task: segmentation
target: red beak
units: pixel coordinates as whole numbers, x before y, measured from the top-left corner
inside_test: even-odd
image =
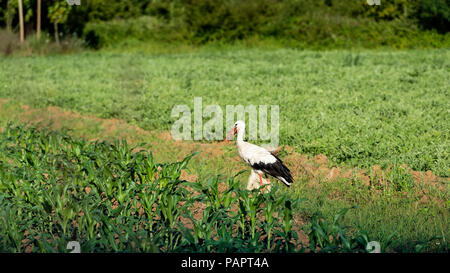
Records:
[[[232,140],[234,136],[237,132],[237,128],[236,127],[232,127],[234,128],[228,133],[226,139],[224,140],[228,142]],[[228,140],[229,136],[231,136],[230,140],[229,138]]]

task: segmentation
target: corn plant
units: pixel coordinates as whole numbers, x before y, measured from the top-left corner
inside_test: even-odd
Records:
[[[242,188],[237,177],[241,172],[226,180],[219,176],[211,177],[205,181],[190,182],[180,179],[182,170],[187,166],[193,154],[178,162],[157,163],[152,153],[144,150],[134,153],[135,147],[130,147],[126,140],[110,142],[102,141],[89,142],[73,138],[63,131],[54,131],[27,126],[9,124],[0,136],[0,250],[7,252],[66,252],[65,247],[68,241],[77,240],[84,252],[295,252],[298,239],[297,234],[293,228],[293,208],[298,204],[275,185],[271,193],[261,193],[257,190],[249,191]],[[326,241],[322,234],[327,228],[323,222],[317,222],[313,227],[312,242],[327,251],[334,242]],[[203,207],[200,218],[193,213],[198,207]],[[345,243],[342,231],[339,239]]]
[[[347,228],[343,227],[340,221],[351,208],[344,208],[335,214],[332,220],[324,218],[319,212],[315,214],[311,217],[312,225],[309,235],[309,250],[312,252],[325,252],[329,253],[336,252],[369,252],[372,250],[367,248],[368,244],[372,241],[364,230],[360,228],[357,233],[351,237]],[[396,234],[394,233],[387,238],[387,244],[381,246],[382,251],[391,243],[392,237]]]

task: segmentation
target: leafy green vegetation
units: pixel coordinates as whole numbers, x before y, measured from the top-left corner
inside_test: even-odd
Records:
[[[94,20],[86,24],[83,35],[90,46],[95,48],[115,46],[119,42],[124,42],[128,40],[149,41],[147,40],[186,42],[196,44],[202,44],[214,42],[230,43],[245,40],[258,40],[262,43],[267,43],[274,39],[281,45],[299,48],[325,49],[340,48],[373,48],[387,46],[394,48],[413,48],[448,47],[450,42],[444,22],[448,24],[449,18],[443,3],[435,1],[431,4],[418,3],[404,0],[385,1],[379,6],[370,6],[363,1],[278,1],[268,0],[234,1],[191,0],[187,1],[156,1],[149,4],[142,18],[138,19],[133,18],[122,20],[98,21]],[[433,21],[436,27],[435,31],[424,31],[418,23],[423,22],[427,29],[433,29]],[[143,21],[148,23],[143,26]]]
[[[68,36],[82,37],[88,46],[97,49],[103,47],[113,47],[120,43],[142,41],[187,43],[196,45],[212,43],[231,43],[249,40],[257,40],[264,44],[275,41],[281,46],[315,49],[356,48],[371,48],[386,47],[403,49],[408,48],[447,48],[450,44],[448,32],[450,23],[449,6],[446,0],[384,0],[381,5],[370,5],[364,0],[248,0],[244,1],[230,0],[217,1],[213,0],[129,0],[125,1],[113,0],[101,0],[91,1],[72,8],[63,0],[42,3],[44,12],[49,17],[41,19],[43,31],[49,33],[64,33]],[[0,26],[12,31],[17,19],[16,9],[17,1],[9,0],[0,3]],[[24,0],[25,22],[30,29],[36,21],[36,0]],[[54,35],[56,41],[60,35]]]
[[[26,58],[4,58],[0,60],[0,97],[12,99],[34,107],[56,106],[106,118],[120,118],[146,129],[163,131],[170,130],[174,120],[170,114],[174,105],[185,104],[193,110],[193,100],[195,96],[203,97],[203,105],[218,104],[224,109],[226,105],[280,105],[280,144],[293,146],[298,153],[311,155],[324,154],[334,163],[369,168],[378,163],[383,169],[394,163],[405,164],[417,171],[430,171],[442,177],[450,177],[448,112],[449,60],[447,50],[416,51],[338,51],[320,52],[285,49],[275,50],[229,48],[224,51],[213,47],[188,53],[166,54],[144,54],[139,52],[127,54],[110,53]]]
[[[88,45],[94,48],[99,48],[116,44],[128,40],[137,39],[141,41],[153,40],[156,33],[155,29],[163,27],[161,26],[159,21],[152,17],[140,17],[138,18],[134,18],[123,21],[112,21],[93,23],[88,23],[84,29],[84,36]]]
[[[365,0],[250,0],[246,1],[182,0],[94,0],[69,8],[63,0],[43,2],[42,31],[39,40],[33,32],[36,0],[23,0],[26,41],[20,44],[17,33],[17,0],[7,0],[0,3],[0,33],[0,76],[0,252],[67,252],[67,241],[80,241],[82,252],[366,252],[369,241],[381,242],[381,252],[449,252],[449,217],[450,137],[448,113],[449,105],[449,6],[446,0],[382,0],[382,6],[369,6]],[[262,193],[245,191],[247,165],[234,159],[237,153],[233,146],[201,141],[174,142],[167,133],[175,121],[170,114],[175,105],[185,104],[193,111],[193,97],[202,97],[204,105],[280,105],[280,158],[286,159],[297,181],[287,190],[274,181],[272,193]],[[40,124],[35,127],[6,125],[12,120]],[[57,131],[42,128],[44,123]],[[54,53],[77,53],[59,56]],[[187,172],[196,179],[185,178]],[[58,44],[59,32],[64,34]],[[73,131],[58,131],[67,127]]]
[[[158,156],[152,157],[155,165],[160,167],[167,165],[167,161],[175,161],[194,151],[202,152],[190,159],[185,171],[198,174],[198,180],[190,180],[198,183],[180,183],[181,187],[188,186],[191,194],[186,197],[195,202],[193,206],[186,205],[193,213],[184,214],[183,227],[193,215],[198,229],[193,237],[197,247],[189,246],[186,251],[205,251],[215,247],[201,243],[209,242],[213,244],[217,238],[206,240],[213,233],[204,227],[211,227],[207,223],[217,220],[208,216],[213,213],[210,207],[223,211],[229,208],[234,215],[239,210],[249,217],[247,222],[235,218],[235,229],[249,230],[253,241],[258,232],[262,236],[267,233],[268,241],[264,241],[255,248],[240,248],[241,251],[267,250],[276,238],[284,238],[276,231],[283,219],[279,217],[281,211],[290,205],[284,201],[290,201],[293,220],[291,224],[286,223],[286,228],[291,227],[291,237],[299,236],[296,242],[296,251],[300,251],[303,246],[308,251],[347,252],[362,251],[367,242],[374,240],[380,242],[382,252],[448,252],[449,225],[448,218],[448,181],[441,179],[425,182],[426,177],[412,179],[407,167],[396,165],[384,172],[373,170],[367,173],[371,181],[365,183],[357,177],[339,177],[331,181],[325,177],[295,173],[296,181],[289,190],[274,188],[274,194],[252,200],[256,193],[250,195],[242,190],[247,177],[236,172],[236,166],[245,164],[228,160],[237,153],[232,145],[226,147],[223,155],[208,156],[202,149],[189,147],[174,149],[174,141],[166,141],[122,127],[116,129],[122,133],[114,137],[117,133],[109,132],[111,124],[103,130],[94,121],[74,119],[65,121],[56,121],[59,128],[74,128],[69,133],[87,139],[100,138],[107,139],[113,146],[119,144],[114,139],[126,135],[136,145],[143,141],[151,143],[138,147],[154,150]],[[0,123],[2,127],[7,126],[5,122],[23,117],[24,108],[15,102],[0,105]],[[56,134],[68,140],[61,143],[63,148],[72,139],[64,134],[21,127],[12,129],[16,132],[20,130],[38,138],[43,138],[42,142],[52,142]],[[22,151],[1,148],[0,161],[8,173],[18,166],[25,166],[21,170],[31,169],[21,161],[13,161],[12,151],[21,155]],[[46,115],[45,110],[36,109],[34,115],[25,114],[29,121],[38,121]],[[92,183],[83,177],[77,176],[82,180],[81,195],[83,188],[92,191]],[[72,180],[72,176],[66,172],[56,180],[63,184]],[[20,142],[7,135],[1,135],[9,143]],[[281,248],[293,250],[293,246],[284,245],[279,241]],[[118,198],[114,195],[111,206],[116,207]],[[43,183],[48,184],[47,179],[49,172],[45,171]],[[23,232],[27,243],[31,238],[28,232]],[[303,162],[300,166],[308,169],[311,163]],[[235,197],[237,193],[243,200],[242,206]],[[254,212],[259,203],[265,209]],[[110,183],[118,179],[113,175],[112,179],[104,178]],[[23,186],[30,186],[19,181],[21,186],[16,192],[20,192]],[[30,251],[32,247],[23,245],[22,250]],[[182,212],[171,209],[172,213],[179,216]],[[289,160],[288,165],[295,170],[296,166]],[[24,212],[31,208],[25,207],[22,215],[31,215]],[[316,242],[316,249],[307,240]],[[98,147],[110,147],[107,142]],[[42,177],[36,176],[32,185]],[[105,158],[116,158],[106,153]],[[4,226],[5,231],[13,226]],[[87,146],[93,145],[81,140]],[[283,251],[276,247],[273,251]],[[194,223],[188,225],[192,230]],[[21,237],[19,232],[13,236]],[[123,240],[132,240],[125,236]],[[249,212],[243,211],[248,206]],[[34,155],[39,156],[38,149]],[[228,251],[239,251],[231,248]],[[53,123],[49,118],[49,126]],[[40,126],[46,126],[44,121]],[[351,210],[343,209],[353,207]]]
[[[8,124],[0,136],[0,252],[67,252],[66,244],[73,240],[80,242],[82,252],[289,252],[306,251],[299,241],[297,232],[293,224],[294,208],[302,205],[299,199],[293,199],[276,187],[269,193],[250,192],[242,189],[234,178],[224,180],[216,176],[203,183],[180,180],[181,170],[185,168],[194,154],[177,163],[155,164],[152,154],[142,149],[137,152],[124,141],[112,143],[102,142],[88,142],[73,138],[64,133]],[[328,233],[328,227],[321,225],[320,232],[314,225],[309,248],[314,251],[319,247],[326,252],[340,251],[340,247],[335,240],[331,243],[323,230]],[[332,229],[338,228],[345,252],[365,252],[366,241],[354,238],[354,245],[347,241],[347,231],[337,222],[342,213],[334,220]],[[199,218],[194,215],[198,209],[203,211]],[[226,187],[220,191],[220,184]]]

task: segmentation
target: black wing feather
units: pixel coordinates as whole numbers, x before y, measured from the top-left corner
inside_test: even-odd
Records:
[[[294,181],[291,174],[289,169],[283,164],[282,160],[277,157],[276,155],[272,154],[276,159],[276,162],[268,164],[262,162],[258,162],[250,166],[256,170],[259,170],[276,178],[281,177],[282,177],[289,183],[295,182]]]

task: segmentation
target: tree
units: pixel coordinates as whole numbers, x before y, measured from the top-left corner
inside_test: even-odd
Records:
[[[40,39],[41,23],[41,0],[37,0],[37,20],[36,31],[36,35],[38,40]]]
[[[66,2],[61,0],[56,0],[53,5],[48,8],[48,16],[50,20],[53,23],[54,27],[55,42],[59,45],[59,41],[58,24],[61,24],[66,22],[68,18],[71,8]]]
[[[5,13],[6,21],[6,25],[8,32],[12,32],[12,22],[14,17],[16,13],[17,4],[18,2],[14,0],[8,0],[7,4],[7,8]]]
[[[24,41],[24,26],[23,9],[22,0],[18,0],[19,17],[20,31],[20,42],[23,43]]]
[[[426,29],[431,29],[433,28],[442,33],[448,33],[450,30],[450,5],[448,4],[448,0],[422,0],[418,2],[417,13],[417,17],[420,25]]]
[[[6,28],[9,32],[13,32],[13,28],[12,24],[17,12],[19,9],[19,3],[20,1],[22,5],[22,12],[27,11],[24,13],[22,13],[22,17],[23,23],[27,22],[32,18],[33,14],[33,10],[31,7],[31,0],[8,0],[6,5],[5,16]],[[20,23],[20,19],[19,17],[19,21]]]

